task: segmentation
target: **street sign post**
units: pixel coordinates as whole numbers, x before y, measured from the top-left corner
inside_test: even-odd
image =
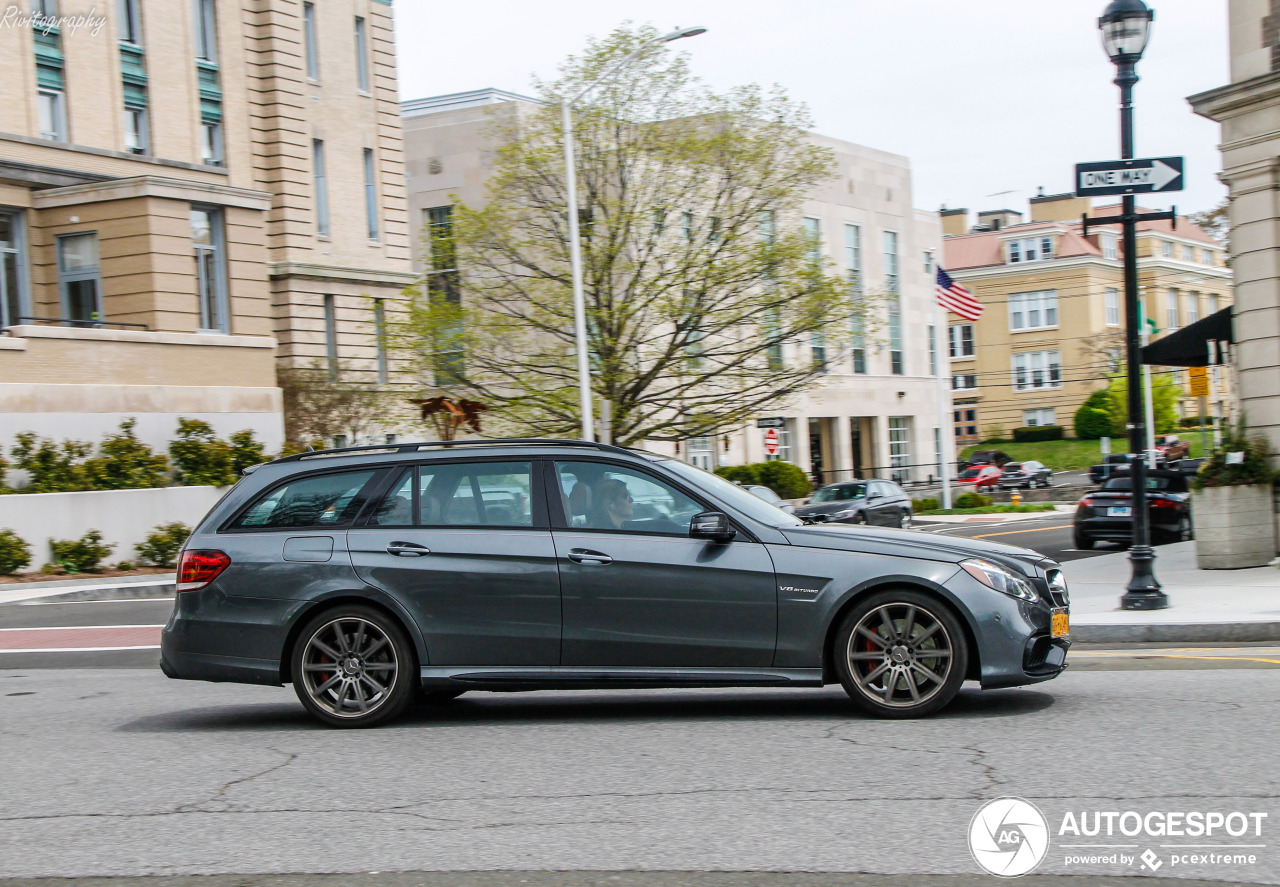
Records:
[[[1126,195],[1184,190],[1184,157],[1153,158],[1081,163],[1076,164],[1076,196],[1083,197],[1121,194]]]
[[[785,428],[786,418],[778,417],[757,418],[757,428],[764,429],[770,428],[779,429]]]
[[[764,434],[764,448],[767,455],[773,456],[778,454],[780,446],[778,430],[774,428],[768,428]]]
[[[1205,398],[1209,396],[1209,390],[1208,367],[1188,367],[1188,396],[1195,398]]]

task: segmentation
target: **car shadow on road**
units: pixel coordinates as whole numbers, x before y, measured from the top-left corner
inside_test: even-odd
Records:
[[[610,723],[673,721],[757,721],[769,719],[830,720],[877,720],[857,711],[839,687],[822,690],[715,691],[713,696],[705,691],[544,691],[533,693],[499,693],[477,692],[444,704],[418,704],[385,728],[446,729],[451,726],[519,724]],[[210,706],[159,713],[135,719],[115,728],[121,732],[260,731],[327,729],[312,719],[297,703]],[[931,720],[978,719],[1027,715],[1048,709],[1055,701],[1050,693],[1023,689],[983,691],[963,690],[953,703]]]

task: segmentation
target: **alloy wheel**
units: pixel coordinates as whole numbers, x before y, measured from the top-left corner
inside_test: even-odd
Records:
[[[850,636],[845,653],[855,686],[873,702],[892,708],[916,707],[927,703],[943,690],[953,667],[953,643],[949,632],[937,616],[924,607],[913,603],[887,603],[869,611],[859,620]]]
[[[399,667],[395,646],[388,634],[374,622],[358,616],[343,616],[324,623],[309,637],[302,654],[302,682],[304,691],[316,706],[334,717],[352,719],[368,717],[387,703],[392,696]]]

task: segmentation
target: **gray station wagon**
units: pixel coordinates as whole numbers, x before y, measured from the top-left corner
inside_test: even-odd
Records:
[[[171,678],[293,686],[306,710],[333,727],[369,726],[393,718],[417,696],[441,702],[471,690],[821,686],[839,681],[859,709],[897,719],[932,714],[951,702],[966,679],[992,689],[1045,681],[1062,672],[1069,644],[1067,587],[1058,564],[1024,548],[894,529],[803,522],[726,480],[677,460],[626,448],[572,441],[496,440],[408,444],[316,451],[276,460],[253,469],[201,520],[181,555],[174,613],[162,633],[161,668]]]

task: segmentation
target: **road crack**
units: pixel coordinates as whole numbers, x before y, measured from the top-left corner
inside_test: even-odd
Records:
[[[278,755],[285,756],[285,760],[260,771],[228,782],[221,786],[217,793],[211,797],[204,800],[181,805],[171,812],[180,813],[203,812],[207,813],[222,812],[238,812],[232,810],[226,796],[232,788],[258,779],[288,766],[298,757],[297,753],[287,752],[272,748],[266,749]],[[224,804],[223,810],[209,809],[203,805],[213,805],[218,803]]]

